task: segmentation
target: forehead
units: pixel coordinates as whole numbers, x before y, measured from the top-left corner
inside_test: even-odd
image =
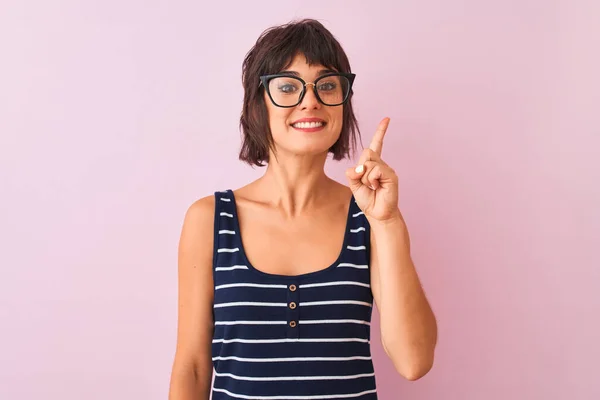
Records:
[[[310,63],[308,59],[305,55],[301,54],[296,54],[284,68],[282,72],[290,73],[299,76],[314,77],[328,73],[332,72],[336,72],[335,69],[327,67],[318,62]]]
[[[286,69],[300,68],[309,70],[310,69],[323,69],[326,67],[316,60],[310,60],[313,62],[310,62],[307,56],[301,53],[296,53],[291,59],[289,63],[285,68]]]

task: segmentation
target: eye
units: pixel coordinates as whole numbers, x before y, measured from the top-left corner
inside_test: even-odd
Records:
[[[287,95],[294,94],[301,90],[302,86],[301,82],[295,79],[287,77],[280,77],[271,81],[271,89],[275,88],[277,93],[279,93],[283,95]]]
[[[296,86],[290,83],[285,83],[287,84],[282,84],[277,87],[278,90],[283,93],[290,94],[295,92],[299,89]]]
[[[337,88],[337,84],[335,82],[331,81],[325,81],[327,82],[323,82],[319,83],[317,90],[326,92],[335,90]]]

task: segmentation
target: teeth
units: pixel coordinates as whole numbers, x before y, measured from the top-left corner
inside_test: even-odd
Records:
[[[321,122],[299,122],[294,124],[293,123],[293,127],[303,129],[320,127],[324,124]]]

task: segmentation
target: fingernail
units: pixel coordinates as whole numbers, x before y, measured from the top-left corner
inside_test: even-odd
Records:
[[[364,167],[364,165],[360,165],[355,168],[355,172],[359,174],[363,173]]]

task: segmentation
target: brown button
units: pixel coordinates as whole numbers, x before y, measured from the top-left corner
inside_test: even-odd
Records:
[[[295,302],[291,302],[289,305],[290,309],[295,309],[297,306]]]
[[[293,284],[289,286],[289,290],[293,292],[296,291],[297,288],[296,285]]]
[[[297,324],[296,321],[292,321],[289,323],[290,327],[295,328]]]

